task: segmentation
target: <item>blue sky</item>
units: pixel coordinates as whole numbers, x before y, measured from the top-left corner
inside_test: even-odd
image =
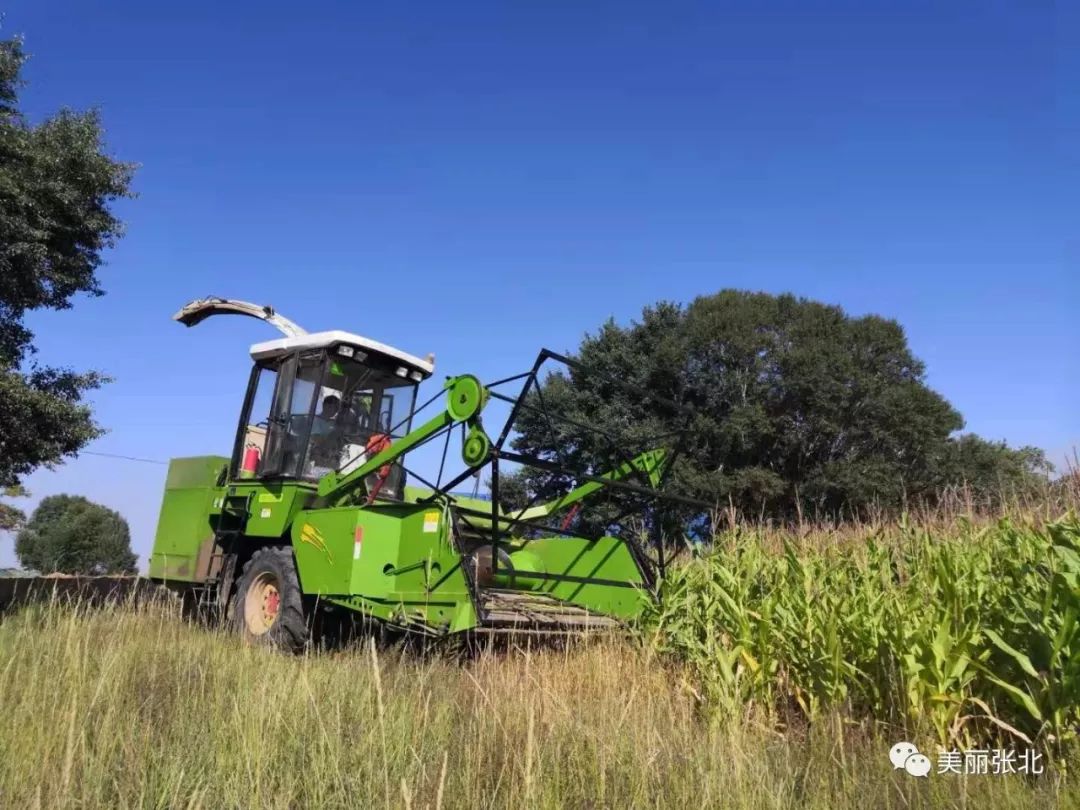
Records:
[[[100,274],[108,295],[31,318],[42,362],[105,370],[117,380],[94,397],[98,418],[111,432],[90,449],[151,459],[229,451],[249,363],[246,347],[275,333],[249,319],[216,319],[187,331],[168,317],[189,299],[215,293],[271,304],[310,329],[347,328],[420,355],[436,352],[437,376],[470,371],[489,378],[525,368],[541,345],[566,351],[609,316],[625,323],[657,299],[684,301],[728,287],[790,292],[900,320],[933,385],[963,412],[969,429],[991,438],[1041,446],[1057,461],[1080,442],[1076,245],[1067,243],[1065,133],[1076,131],[1080,115],[1064,96],[1064,38],[1049,4],[1033,3],[316,3],[65,3],[9,2],[3,32],[24,34],[31,54],[23,105],[36,120],[63,105],[101,108],[111,152],[141,165],[135,183],[140,198],[118,206],[130,229]],[[131,521],[134,548],[145,558],[151,545],[166,467],[87,456],[28,479],[34,499],[57,492],[80,493],[118,509]],[[11,540],[0,536],[0,565],[12,563]]]

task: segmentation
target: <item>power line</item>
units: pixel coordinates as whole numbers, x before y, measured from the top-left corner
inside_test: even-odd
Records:
[[[160,465],[167,465],[168,462],[150,459],[134,457],[124,455],[101,452],[83,450],[80,454],[90,455],[136,462],[146,463]]]

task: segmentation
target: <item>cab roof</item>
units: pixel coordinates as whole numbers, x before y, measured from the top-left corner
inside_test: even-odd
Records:
[[[356,334],[340,330],[330,330],[293,336],[257,343],[251,346],[250,353],[253,359],[258,360],[272,359],[283,356],[297,350],[331,348],[342,344],[367,353],[378,354],[401,363],[411,370],[419,371],[425,379],[431,376],[434,370],[433,358],[422,359],[387,345]]]
[[[285,338],[253,344],[250,351],[255,360],[273,359],[297,350],[331,348],[338,346],[350,346],[357,352],[377,355],[402,364],[411,372],[418,372],[424,380],[434,372],[434,355],[422,359],[362,336],[340,330],[309,333],[302,327],[278,313],[271,306],[254,304],[246,301],[215,296],[192,300],[173,315],[173,319],[189,327],[193,326],[212,316],[225,315],[242,315],[264,321],[279,330]]]

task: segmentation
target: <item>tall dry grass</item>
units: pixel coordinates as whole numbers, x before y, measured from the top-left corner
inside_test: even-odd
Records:
[[[1046,807],[1080,803],[1080,793],[1058,774],[1031,783],[1020,777],[942,777],[918,780],[891,768],[886,754],[894,740],[889,729],[828,714],[783,735],[747,715],[719,724],[698,704],[690,671],[658,660],[647,648],[618,639],[554,648],[485,652],[473,659],[379,651],[370,646],[295,658],[245,646],[231,637],[183,622],[170,608],[117,606],[92,610],[48,606],[26,609],[0,622],[0,806],[13,808],[222,807],[289,808],[602,808],[766,808]]]

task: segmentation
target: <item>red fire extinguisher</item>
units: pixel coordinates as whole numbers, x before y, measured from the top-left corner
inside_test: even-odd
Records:
[[[248,445],[245,449],[240,471],[240,478],[251,478],[255,477],[261,458],[261,451],[259,447],[255,445]]]

